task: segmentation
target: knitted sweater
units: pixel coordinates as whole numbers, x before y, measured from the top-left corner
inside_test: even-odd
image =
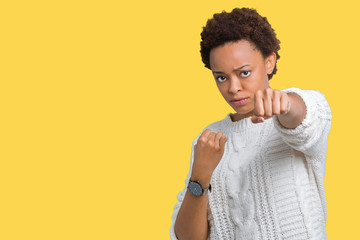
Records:
[[[208,239],[271,240],[294,240],[303,239],[322,240],[326,239],[326,204],[324,184],[325,167],[328,135],[330,130],[332,117],[330,108],[323,94],[314,90],[303,90],[296,88],[290,88],[281,91],[297,93],[306,104],[306,116],[302,123],[294,129],[287,129],[283,127],[275,116],[266,120],[262,123],[253,124],[250,116],[234,123],[230,117],[230,112],[223,120],[212,123],[205,128],[215,132],[222,131],[227,138],[224,153],[221,160],[212,175],[211,180],[212,189],[208,196],[208,210],[207,214],[210,230]],[[178,201],[174,208],[170,233],[171,239],[177,239],[174,230],[175,221],[187,189],[187,185],[177,196]],[[192,148],[190,170],[185,181],[186,186],[191,175],[193,159],[193,149],[202,131],[192,143]]]

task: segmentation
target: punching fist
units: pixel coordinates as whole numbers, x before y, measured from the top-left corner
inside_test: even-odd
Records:
[[[227,139],[220,130],[218,133],[211,132],[211,129],[206,129],[200,136],[197,142],[194,147],[194,161],[192,171],[191,179],[199,181],[203,186],[207,186],[210,182],[211,177],[212,173],[220,161],[223,155],[225,146]]]
[[[254,102],[254,115],[251,120],[254,123],[264,122],[264,120],[273,116],[274,115],[279,115],[286,114],[290,111],[291,103],[288,94],[284,92],[269,88],[264,89],[266,90],[259,90],[255,93]]]

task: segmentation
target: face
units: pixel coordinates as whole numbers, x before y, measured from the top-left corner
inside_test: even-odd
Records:
[[[232,116],[234,121],[236,121],[253,115],[254,107],[254,96],[257,90],[263,90],[269,87],[268,74],[271,74],[275,65],[276,55],[274,53],[268,57],[264,58],[259,50],[247,40],[241,40],[236,42],[230,42],[211,50],[210,55],[210,66],[218,88],[220,92],[226,101],[237,113]]]

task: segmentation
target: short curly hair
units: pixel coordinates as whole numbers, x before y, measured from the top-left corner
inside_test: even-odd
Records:
[[[224,11],[213,15],[213,18],[208,20],[206,25],[201,32],[201,36],[200,51],[203,63],[204,63],[206,68],[210,69],[210,51],[214,48],[221,46],[228,42],[235,42],[241,40],[246,40],[250,42],[261,52],[263,57],[266,58],[274,52],[276,55],[276,61],[281,57],[278,53],[280,49],[280,42],[277,38],[274,30],[268,22],[266,17],[262,17],[255,9],[245,8],[235,8],[229,13]],[[277,71],[276,63],[273,72],[267,76],[269,81]]]

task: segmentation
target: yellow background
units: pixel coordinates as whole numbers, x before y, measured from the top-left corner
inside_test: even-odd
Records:
[[[223,119],[232,110],[222,98],[209,71],[203,67],[199,53],[200,31],[213,13],[240,7],[253,7],[269,19],[281,42],[280,59],[278,63],[278,72],[270,82],[273,88],[280,89],[291,87],[319,90],[325,94],[333,113],[332,128],[329,137],[325,186],[328,204],[328,239],[354,239],[358,235],[359,197],[359,97],[359,5],[356,0],[330,1],[282,1],[278,0],[218,1],[154,1],[0,1],[0,122],[0,239],[169,239],[169,230],[177,193],[182,190],[189,167],[191,143],[207,124]]]

